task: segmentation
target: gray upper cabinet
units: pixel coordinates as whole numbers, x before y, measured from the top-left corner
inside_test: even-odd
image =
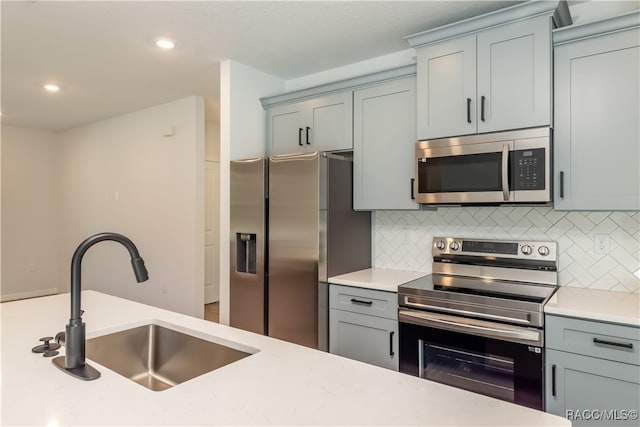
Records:
[[[477,113],[478,133],[551,125],[551,79],[552,81],[551,20],[544,16],[506,25],[479,33],[477,37]]]
[[[267,147],[268,153],[273,155],[277,154],[298,153],[305,151],[303,130],[306,122],[306,112],[304,103],[295,103],[295,104],[276,106],[268,110],[267,114],[268,118],[267,127]]]
[[[416,140],[416,80],[413,76],[354,91],[354,209],[369,210],[387,209],[402,210],[418,209],[419,205],[412,199],[412,187],[414,148]]]
[[[408,43],[417,50],[417,135],[419,140],[551,125],[552,64],[551,33],[556,2],[531,2],[461,22],[407,37]]]
[[[640,174],[638,164],[640,157],[640,59],[640,13],[635,12],[611,19],[555,31],[553,35],[555,60],[554,81],[555,90],[554,101],[555,129],[554,133],[555,183],[554,207],[559,210],[640,210]]]
[[[353,108],[352,91],[331,94],[296,103],[272,106],[267,111],[267,148],[269,155],[287,154],[314,151],[327,151],[347,149],[352,149],[352,136]]]
[[[417,104],[417,136],[421,139],[426,139],[456,135],[472,134],[477,132],[477,124],[475,114],[476,82],[476,36],[469,36],[440,43],[421,49],[417,50],[417,89],[418,93]]]
[[[390,209],[397,210],[418,209],[419,205],[412,200],[412,188],[414,148],[416,136],[416,66],[412,64],[293,92],[267,97],[260,99],[267,116],[267,153],[271,155],[319,151],[353,150],[354,166],[354,210]]]

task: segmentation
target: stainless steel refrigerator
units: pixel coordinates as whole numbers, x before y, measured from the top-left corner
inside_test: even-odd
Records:
[[[231,162],[230,243],[231,247],[230,290],[230,325],[325,351],[328,347],[328,277],[370,267],[371,263],[371,212],[352,210],[352,186],[353,166],[349,153],[321,153],[316,152],[236,161]]]

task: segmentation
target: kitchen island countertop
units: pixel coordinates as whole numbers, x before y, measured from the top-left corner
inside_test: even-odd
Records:
[[[69,295],[65,294],[0,304],[2,324],[1,425],[360,425],[504,425],[528,425],[566,426],[571,424],[563,418],[348,359],[222,325],[91,291],[82,293],[82,305],[89,338],[147,323],[169,324],[178,329],[212,341],[237,343],[240,347],[260,350],[251,356],[161,392],[151,391],[89,360],[102,374],[101,378],[86,383],[60,372],[46,357],[30,352],[40,338],[63,330],[69,315]]]

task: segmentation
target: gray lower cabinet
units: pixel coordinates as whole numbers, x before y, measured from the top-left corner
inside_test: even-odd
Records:
[[[546,388],[545,393],[546,411],[570,419],[575,426],[638,426],[638,412],[640,408],[640,328],[586,320],[546,315]]]
[[[335,354],[397,371],[399,367],[398,345],[397,294],[395,293],[331,284],[330,289],[329,338],[329,347],[330,353]]]
[[[420,207],[412,198],[412,179],[414,175],[414,147],[416,140],[416,80],[414,76],[354,91],[354,210],[415,210]]]
[[[636,12],[612,19],[554,31],[554,153],[555,187],[554,208],[560,210],[640,210],[640,172],[638,166],[640,155],[640,81],[640,13]]]

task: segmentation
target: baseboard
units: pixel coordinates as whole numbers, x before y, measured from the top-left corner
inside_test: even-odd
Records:
[[[48,289],[43,289],[17,293],[0,295],[0,302],[5,302],[23,299],[32,298],[51,295],[59,293],[57,288],[50,288]]]

